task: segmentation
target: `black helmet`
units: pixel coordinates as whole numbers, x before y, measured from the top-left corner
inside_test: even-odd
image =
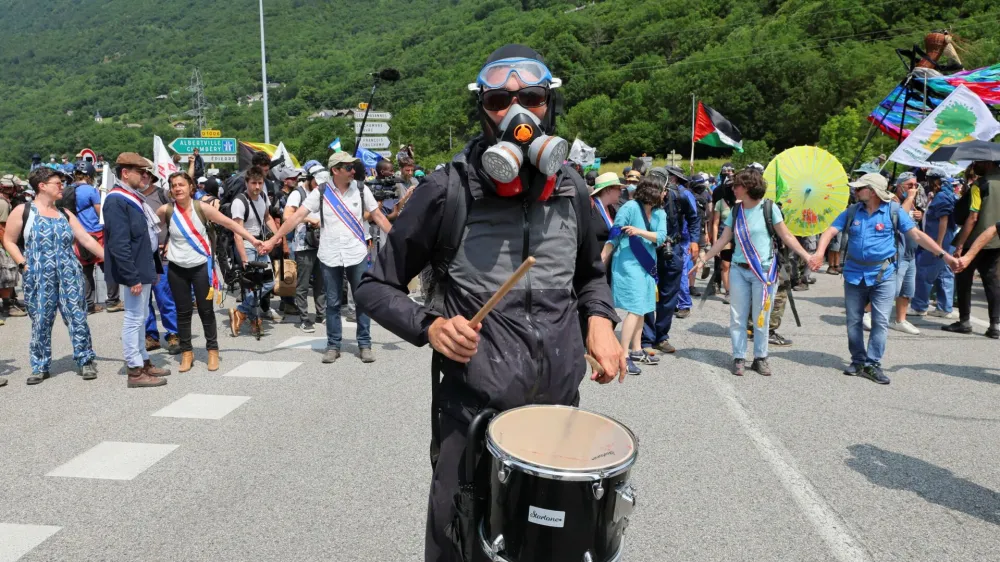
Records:
[[[80,160],[75,165],[75,173],[84,175],[88,177],[94,177],[96,172],[94,166],[89,162],[85,160]]]

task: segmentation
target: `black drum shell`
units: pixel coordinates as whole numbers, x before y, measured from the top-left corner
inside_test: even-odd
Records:
[[[491,460],[490,481],[491,491],[483,521],[484,538],[489,544],[501,533],[504,538],[503,557],[512,562],[583,562],[585,552],[590,552],[593,562],[604,562],[612,559],[620,550],[627,519],[623,518],[616,523],[614,517],[616,503],[619,499],[615,489],[620,485],[627,483],[630,469],[612,477],[599,480],[604,491],[601,499],[595,499],[594,481],[571,481],[550,479],[522,472],[515,467],[506,468],[508,475],[505,483],[500,483],[499,472],[504,463],[494,456]],[[560,528],[529,522],[529,507],[565,512],[564,527]]]

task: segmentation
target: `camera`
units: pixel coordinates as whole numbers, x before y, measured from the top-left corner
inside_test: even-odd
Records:
[[[398,197],[396,186],[397,179],[390,176],[386,178],[377,178],[373,180],[366,180],[365,184],[371,191],[376,201],[381,202],[387,199],[394,199]]]
[[[274,274],[270,263],[266,262],[250,262],[245,264],[239,277],[240,282],[243,288],[247,290],[256,292],[261,290],[265,284],[274,282]]]

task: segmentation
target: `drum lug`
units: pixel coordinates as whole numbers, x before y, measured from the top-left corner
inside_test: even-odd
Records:
[[[601,481],[595,481],[592,486],[593,493],[596,500],[601,500],[604,495],[604,489]]]
[[[493,541],[491,545],[491,550],[490,554],[493,561],[499,561],[503,559],[500,556],[502,552],[505,548],[505,541],[503,535],[499,534]]]
[[[625,520],[633,512],[636,504],[636,489],[629,483],[622,483],[617,486],[615,491],[617,496],[614,511],[613,522],[617,523],[624,518]]]
[[[497,472],[498,479],[501,484],[505,484],[509,477],[510,473],[511,465],[506,461],[502,461],[501,465]]]

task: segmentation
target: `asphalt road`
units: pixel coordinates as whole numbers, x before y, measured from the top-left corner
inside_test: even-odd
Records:
[[[29,319],[10,319],[0,330],[0,374],[11,382],[0,390],[0,561],[72,561],[421,560],[428,481],[430,349],[415,349],[379,327],[373,328],[377,363],[363,366],[355,355],[353,326],[346,329],[345,357],[329,367],[290,322],[273,326],[262,341],[221,335],[223,366],[216,374],[205,371],[205,350],[196,352],[196,368],[155,389],[127,389],[121,369],[120,316],[103,313],[89,317],[101,375],[88,383],[75,375],[66,329],[56,322],[52,380],[27,387]],[[917,337],[891,332],[885,366],[893,384],[885,387],[839,373],[847,354],[840,278],[819,274],[819,284],[796,295],[804,326],[796,329],[789,313],[781,330],[795,345],[771,350],[773,377],[729,375],[728,308],[715,298],[673,328],[678,353],[620,385],[583,384],[582,406],[618,418],[639,436],[639,458],[631,477],[638,490],[638,506],[626,536],[627,561],[979,561],[1000,559],[1000,452],[995,435],[1000,427],[1000,344],[981,335],[961,336],[940,332],[941,318],[914,321],[924,332]],[[975,317],[986,318],[981,288],[977,288]],[[176,369],[177,359],[156,351],[153,358]],[[220,310],[220,333],[229,324]]]

